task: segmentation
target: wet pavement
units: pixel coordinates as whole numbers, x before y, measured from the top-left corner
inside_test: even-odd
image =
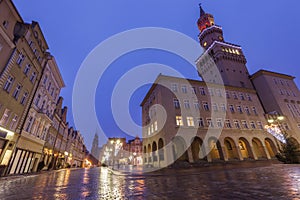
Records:
[[[5,177],[0,179],[0,199],[18,200],[25,199],[57,199],[61,200],[68,199],[76,200],[83,199],[167,199],[225,199],[259,199],[263,200],[268,199],[300,199],[300,165],[293,165],[274,164],[263,166],[245,166],[241,167],[238,165],[201,168],[179,169],[167,169],[149,174],[134,175],[132,174],[113,173],[106,168],[76,169],[69,169],[32,175],[11,177]]]

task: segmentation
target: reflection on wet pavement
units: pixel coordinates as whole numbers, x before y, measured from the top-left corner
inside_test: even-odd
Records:
[[[201,170],[196,168],[190,169],[173,169],[141,175],[116,175],[106,168],[76,169],[69,169],[53,172],[2,180],[0,178],[0,199],[41,199],[45,200],[50,199],[110,199],[211,199],[300,199],[300,165],[286,165],[276,164],[271,166],[242,168],[228,168],[212,170]]]

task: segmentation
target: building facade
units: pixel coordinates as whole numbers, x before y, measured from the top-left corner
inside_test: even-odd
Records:
[[[212,162],[216,161],[272,159],[278,151],[274,137],[263,128],[267,123],[263,107],[249,77],[249,73],[246,66],[246,59],[240,46],[229,43],[224,40],[222,27],[215,25],[214,18],[211,14],[205,13],[201,6],[200,11],[200,17],[197,24],[200,31],[199,40],[204,52],[195,62],[202,81],[185,79],[160,75],[152,86],[141,104],[142,110],[143,136],[143,146],[144,164],[160,167],[168,166],[178,160],[184,160],[190,162]]]
[[[295,77],[289,75],[263,70],[261,70],[253,74],[251,78],[254,85],[259,96],[266,113],[270,116],[278,115],[284,117],[281,119],[270,119],[275,121],[272,124],[278,125],[280,129],[288,135],[295,145],[299,147],[299,152],[300,150],[300,93],[298,88],[294,81]]]
[[[25,23],[11,0],[4,0],[0,2],[0,19],[1,23],[0,28],[0,175],[29,173],[38,171],[39,166],[44,166],[49,167],[50,163],[55,163],[51,166],[56,166],[60,163],[63,163],[58,166],[65,166],[67,153],[66,151],[68,142],[74,143],[74,154],[79,163],[83,161],[83,139],[78,131],[69,142],[69,126],[66,120],[67,108],[62,108],[62,102],[59,98],[61,88],[65,86],[54,57],[48,51],[48,45],[38,22]],[[76,161],[76,166],[80,165]]]

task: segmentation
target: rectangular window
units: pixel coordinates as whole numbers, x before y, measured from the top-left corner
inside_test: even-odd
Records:
[[[203,107],[205,111],[209,111],[209,109],[210,111],[209,106],[207,102],[203,102]]]
[[[232,114],[233,112],[234,114],[235,110],[233,105],[229,105],[229,108]]]
[[[39,103],[41,96],[39,93],[36,99],[35,98],[35,103],[34,103],[37,107],[39,104]]]
[[[232,127],[231,123],[229,119],[227,119],[226,121],[225,119],[225,124],[226,128],[232,128]]]
[[[24,92],[20,102],[22,105],[25,105],[26,102],[28,97],[28,92]]]
[[[28,119],[27,125],[25,129],[26,132],[30,132],[30,130],[34,120],[32,116],[31,115]]]
[[[0,124],[4,126],[6,126],[9,118],[11,114],[11,111],[9,109],[5,109],[5,111],[0,121]]]
[[[187,86],[183,85],[185,86],[182,86],[181,91],[182,89],[182,93],[187,93]]]
[[[240,98],[241,100],[245,100],[244,94],[242,93],[240,93]]]
[[[245,108],[245,112],[248,114],[246,115],[250,115],[250,111],[249,107],[246,106]]]
[[[241,106],[237,106],[237,110],[241,115],[243,113],[242,108]]]
[[[255,123],[252,121],[251,120],[250,125],[252,129],[256,129]]]
[[[148,135],[151,135],[151,129],[149,125],[148,130]]]
[[[218,110],[218,105],[216,103],[212,103],[212,105],[213,111],[217,112]]]
[[[226,106],[223,102],[221,105],[221,111],[226,112]]]
[[[200,109],[200,105],[198,100],[196,100],[195,99],[194,104],[195,109]]]
[[[192,94],[196,94],[196,88],[195,87],[191,87],[191,90]]]
[[[17,59],[16,63],[17,63],[20,67],[22,63],[25,59],[25,56],[21,53],[20,53]]]
[[[178,99],[175,99],[173,100],[174,106],[177,110],[178,109],[180,108],[180,103]]]
[[[207,126],[210,127],[214,127],[214,125],[212,119],[208,118],[207,121]]]
[[[208,92],[210,96],[214,96],[214,92],[212,88],[208,88]]]
[[[187,117],[187,125],[190,127],[194,127],[194,121],[193,117]]]
[[[172,90],[172,92],[178,92],[178,85],[175,83],[174,82],[171,86]]]
[[[183,123],[182,116],[176,116],[176,125],[179,126],[183,126]]]
[[[13,130],[16,128],[18,119],[18,115],[17,117],[16,113],[12,119],[11,123],[10,124],[10,129]]]
[[[154,123],[154,131],[158,131],[158,124],[156,120]]]
[[[263,127],[262,122],[258,121],[257,123],[257,127],[262,130],[263,130]]]
[[[220,97],[222,97],[222,93],[220,89],[216,89],[216,95]]]
[[[151,133],[154,133],[154,126],[155,125],[151,124]]]
[[[18,83],[14,91],[12,96],[17,100],[19,96],[20,92],[22,86],[19,84]]]
[[[244,120],[242,120],[242,127],[245,129],[249,129],[247,122]]]
[[[204,127],[204,123],[203,118],[198,118],[197,122],[198,120],[198,126],[200,127]]]
[[[229,91],[226,91],[226,98],[229,99],[230,99],[230,95]]]
[[[27,76],[28,75],[31,68],[31,65],[29,64],[27,64],[24,69],[23,73]]]
[[[236,129],[240,129],[241,128],[240,124],[238,120],[234,120],[234,124]]]
[[[205,90],[203,87],[200,87],[199,90],[201,95],[206,95]]]
[[[238,99],[237,95],[234,91],[232,94],[232,95],[234,99]]]
[[[14,78],[13,77],[9,75],[4,85],[3,89],[8,92],[9,92],[13,84]]]
[[[31,82],[34,83],[36,78],[36,72],[32,72],[30,79]]]
[[[184,105],[185,109],[190,109],[190,105],[189,100],[184,100]]]
[[[246,94],[246,97],[248,101],[252,101],[252,97],[248,94]]]
[[[252,110],[255,115],[258,115],[256,108],[257,107],[252,107]]]
[[[217,126],[218,128],[222,128],[223,126],[223,124],[222,119],[217,119]]]
[[[297,125],[300,130],[300,124]]]

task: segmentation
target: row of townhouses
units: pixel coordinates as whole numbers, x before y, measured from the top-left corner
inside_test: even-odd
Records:
[[[143,136],[143,152],[145,164],[156,167],[164,167],[178,160],[183,160],[191,163],[238,160],[240,161],[247,160],[274,159],[280,147],[280,142],[284,142],[285,134],[293,144],[299,148],[300,136],[300,92],[294,81],[294,76],[263,70],[250,75],[246,65],[247,61],[241,47],[224,40],[222,27],[215,25],[214,16],[205,12],[200,6],[200,17],[197,24],[200,31],[199,40],[204,52],[196,61],[198,72],[202,80],[188,80],[181,78],[159,75],[141,104],[142,110]]]
[[[11,0],[4,0],[0,2],[0,163],[1,175],[26,173],[35,172],[39,169],[52,169],[70,166],[81,166],[83,162],[86,150],[84,143],[83,138],[79,132],[70,127],[66,120],[67,112],[67,107],[62,107],[63,102],[63,98],[59,96],[61,90],[65,85],[54,57],[49,52],[49,48],[40,26],[37,22],[25,23]]]

